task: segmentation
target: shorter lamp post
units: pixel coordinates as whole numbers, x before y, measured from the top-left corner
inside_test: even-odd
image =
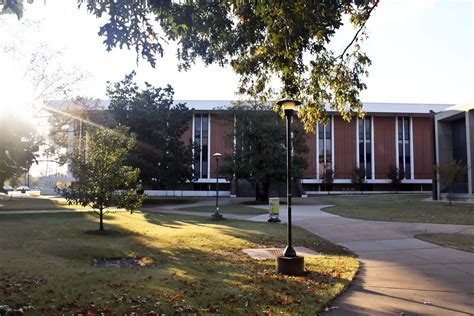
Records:
[[[304,257],[300,256],[297,256],[296,252],[292,244],[292,205],[291,182],[292,160],[291,123],[292,117],[298,106],[302,103],[298,100],[288,99],[282,99],[276,103],[283,108],[286,118],[286,128],[287,160],[287,203],[287,210],[288,214],[287,223],[287,245],[282,256],[277,257],[277,272],[288,275],[300,275],[304,274]]]
[[[215,211],[211,216],[213,220],[219,220],[223,219],[222,213],[221,215],[219,212],[219,161],[222,156],[222,154],[220,153],[214,153],[213,156],[216,160],[216,206]]]

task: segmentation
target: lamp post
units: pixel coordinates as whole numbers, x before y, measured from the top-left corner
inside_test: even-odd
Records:
[[[219,161],[222,156],[222,154],[220,153],[214,153],[213,156],[216,160],[216,170],[217,168],[216,175],[216,206],[214,214],[211,215],[212,219],[217,220],[223,219],[223,217],[219,212],[219,199],[218,201],[219,193]]]
[[[284,251],[283,256],[277,257],[277,272],[289,275],[299,275],[304,274],[304,257],[298,256],[292,244],[292,205],[291,182],[292,160],[291,123],[293,114],[297,110],[297,106],[301,104],[300,100],[286,99],[282,99],[276,103],[283,108],[286,119],[286,128],[287,160],[287,214],[287,245]]]

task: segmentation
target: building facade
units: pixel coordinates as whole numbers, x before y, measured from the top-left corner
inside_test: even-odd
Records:
[[[447,162],[455,160],[460,162],[468,167],[467,173],[463,181],[455,186],[454,190],[457,198],[474,200],[474,104],[451,106],[444,111],[439,113],[435,117],[436,159],[438,165],[442,165]],[[437,186],[437,193],[440,198],[444,198],[447,194],[445,189],[442,185],[441,179],[438,179]]]
[[[365,117],[361,119],[354,116],[350,122],[345,121],[337,112],[328,109],[329,121],[328,125],[317,124],[314,133],[307,133],[306,140],[309,151],[306,157],[308,166],[298,184],[302,193],[311,194],[327,190],[324,179],[326,169],[330,168],[333,173],[332,191],[349,191],[356,190],[351,179],[357,167],[364,167],[365,191],[393,191],[389,174],[395,168],[401,172],[402,177],[400,191],[430,191],[433,185],[435,158],[435,139],[434,134],[435,114],[445,110],[451,105],[439,104],[376,103],[364,103]],[[224,109],[232,105],[232,101],[206,100],[176,100],[175,103],[185,103],[194,112],[188,128],[181,138],[186,143],[193,142],[199,145],[199,152],[195,153],[197,160],[193,167],[200,176],[193,182],[180,185],[173,191],[158,194],[175,195],[200,195],[209,196],[214,194],[217,172],[216,160],[211,157],[216,152],[231,154],[235,143],[230,136],[236,120]],[[239,190],[238,183],[219,178],[221,195],[239,195],[245,190]],[[473,111],[469,111],[465,119],[472,135]],[[438,128],[451,119],[446,116],[437,116],[436,120]],[[450,146],[441,136],[438,147],[442,149],[443,144]],[[108,101],[101,101],[101,107],[107,109]],[[472,174],[470,174],[470,189],[472,193]],[[73,126],[76,133],[83,129]],[[439,160],[445,157],[441,154]],[[285,190],[283,185],[279,190]],[[469,157],[474,157],[474,152]],[[470,151],[474,150],[472,145]]]
[[[393,168],[397,168],[403,176],[401,190],[420,191],[431,191],[434,174],[434,137],[433,133],[434,113],[445,109],[450,105],[432,104],[364,103],[366,115],[363,119],[355,117],[348,123],[336,112],[329,110],[330,120],[326,126],[319,124],[315,129],[315,133],[308,133],[306,139],[309,150],[307,157],[308,166],[301,181],[305,193],[313,193],[324,190],[324,176],[326,168],[331,168],[334,173],[332,189],[336,191],[344,191],[355,190],[351,180],[355,167],[364,167],[367,191],[380,191],[393,190],[389,174]],[[193,119],[188,130],[183,137],[184,141],[193,141],[200,145],[199,160],[194,167],[199,171],[200,177],[193,185],[193,190],[211,190],[216,180],[216,163],[211,154],[216,152],[231,153],[233,145],[228,136],[232,132],[233,126],[225,116],[225,111],[219,110],[230,105],[231,101],[178,101],[186,102],[188,107],[194,109]],[[221,179],[224,186],[232,194],[235,190],[228,181]]]

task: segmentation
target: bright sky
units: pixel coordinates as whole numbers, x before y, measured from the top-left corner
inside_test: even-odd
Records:
[[[374,63],[369,70],[368,89],[362,93],[362,101],[372,102],[466,103],[474,101],[474,22],[474,0],[382,0],[368,23],[370,37],[366,43],[365,50]],[[159,61],[156,69],[152,68],[142,59],[137,67],[135,52],[117,49],[111,52],[106,52],[101,39],[96,35],[102,22],[89,15],[83,10],[77,10],[77,0],[48,0],[45,5],[43,1],[36,1],[33,7],[27,6],[23,20],[45,20],[33,37],[42,37],[63,52],[66,63],[89,73],[88,80],[76,93],[93,97],[105,98],[105,82],[121,80],[126,73],[136,69],[138,80],[145,80],[159,87],[168,83],[175,88],[175,99],[236,99],[235,93],[238,79],[229,67],[222,69],[217,66],[205,67],[199,64],[187,72],[178,72],[174,55],[175,51],[173,45],[169,45],[165,53],[165,57]],[[15,17],[10,17],[6,23],[12,25],[20,25]],[[344,39],[353,34],[351,32],[340,35]],[[5,78],[6,72],[1,72],[0,76]]]

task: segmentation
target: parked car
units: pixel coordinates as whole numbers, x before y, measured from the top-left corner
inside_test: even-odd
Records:
[[[3,188],[3,190],[8,191],[12,191],[15,189],[13,187],[8,185],[4,185]]]
[[[21,191],[23,193],[30,190],[31,189],[27,186],[20,186],[16,188],[15,191]]]

